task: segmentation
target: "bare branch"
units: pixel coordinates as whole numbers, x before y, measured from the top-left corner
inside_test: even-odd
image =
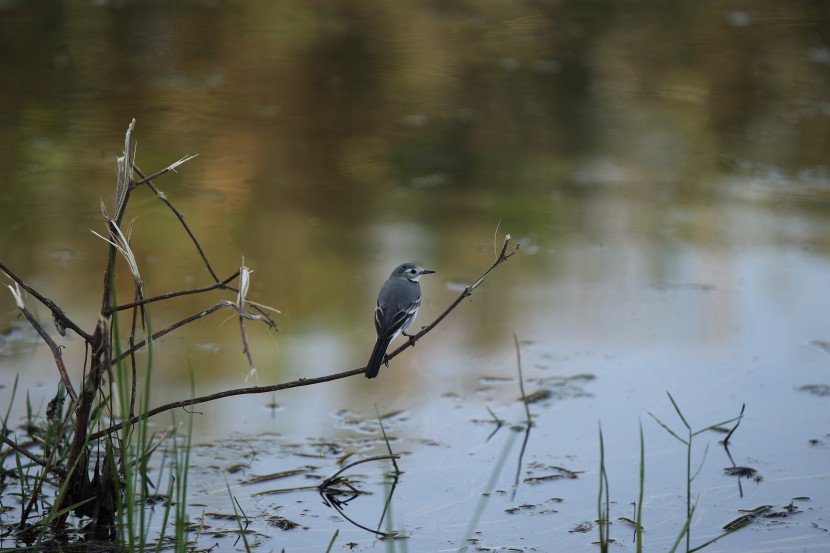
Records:
[[[303,378],[294,381],[268,386],[254,386],[223,391],[208,395],[170,403],[152,409],[144,413],[95,433],[90,436],[90,441],[103,437],[119,430],[125,426],[134,424],[142,420],[169,410],[191,406],[233,396],[273,392],[288,389],[314,385],[344,378],[365,372],[365,367],[349,371],[315,378]]]
[[[245,382],[256,376],[256,369],[247,339],[247,335],[245,325],[245,305],[247,301],[247,295],[250,284],[250,276],[253,271],[245,266],[243,257],[240,269],[240,281],[237,299],[236,307],[239,313],[240,334],[243,346],[243,350],[249,362],[249,371],[245,378]]]
[[[161,171],[147,178],[136,165],[135,170],[142,178],[141,181],[136,182],[146,183],[149,188],[158,196],[177,217],[194,244],[208,271],[216,282],[220,280],[210,263],[200,243],[185,221],[184,214],[177,209],[169,200],[164,193],[160,190],[152,183],[152,179],[162,173]]]
[[[165,328],[156,332],[152,335],[152,339],[155,340],[163,336],[184,325],[204,317],[224,307],[235,305],[227,300],[223,300],[206,309],[198,312],[172,324]],[[117,357],[113,359],[112,364],[116,364],[135,352],[146,346],[147,341],[143,340],[124,351]]]
[[[196,288],[170,292],[156,296],[120,305],[114,307],[114,311],[120,311],[130,309],[142,305],[146,305],[155,302],[181,296],[200,293],[222,288],[226,288],[235,291],[237,291],[225,285],[238,277],[241,272],[237,271],[231,275],[222,280],[210,285]]]
[[[135,166],[134,169],[143,177],[139,180],[135,181],[132,184],[133,188],[149,182],[171,171],[175,172],[175,169],[198,156],[198,154],[194,155],[186,155],[177,161],[149,176],[144,176]]]
[[[29,285],[13,272],[4,264],[0,261],[0,269],[10,278],[28,293],[50,310],[55,320],[59,322],[63,327],[72,329],[87,342],[91,342],[92,336],[77,325],[50,299],[42,295]]]
[[[519,250],[520,244],[517,242],[511,252],[507,254],[507,250],[511,237],[508,233],[505,238],[501,251],[495,261],[472,285],[468,286],[448,308],[431,323],[423,327],[417,334],[411,335],[408,341],[387,355],[387,361],[395,357],[408,348],[413,347],[415,343],[428,333],[434,328],[465,299],[471,296],[474,290],[478,288],[491,273],[500,265],[514,255]]]
[[[234,389],[162,405],[91,435],[89,440],[95,440],[115,432],[128,425],[132,425],[145,419],[170,410],[191,406],[233,396],[274,392],[287,389],[309,386],[345,378],[365,372],[365,367],[334,374],[312,378],[302,378],[289,382],[266,386],[257,386]],[[493,271],[497,267],[514,255],[518,250],[519,244],[508,254],[507,249],[510,239],[509,234],[505,239],[501,253],[491,267],[472,285],[466,288],[456,300],[434,321],[425,327],[417,334],[411,337],[409,341],[391,354],[389,358],[396,356],[434,328],[481,284]],[[212,312],[229,303],[235,308],[235,304],[228,302],[221,302],[208,310]],[[190,320],[208,314],[208,312],[201,312],[195,316],[190,316]],[[119,360],[130,352],[124,352]],[[177,326],[190,321],[186,320]]]
[[[7,437],[4,436],[3,439],[4,443],[22,455],[26,457],[42,467],[48,467],[48,462],[44,459],[30,452],[25,448],[19,445],[15,442]]]
[[[160,330],[152,335],[152,339],[155,340],[189,323],[202,318],[224,307],[233,309],[242,317],[246,319],[259,321],[276,330],[278,326],[271,318],[266,315],[253,313],[249,311],[237,309],[237,303],[227,300],[221,300],[208,308],[195,313]],[[142,340],[121,353],[118,357],[112,360],[112,365],[116,364],[135,352],[146,346],[147,340]]]
[[[23,300],[19,285],[15,283],[15,287],[7,285],[15,298],[17,306],[32,326],[47,344],[52,352],[59,372],[62,380],[72,400],[75,401],[77,396],[66,369],[62,356],[61,348],[55,342],[34,317],[26,306]]]

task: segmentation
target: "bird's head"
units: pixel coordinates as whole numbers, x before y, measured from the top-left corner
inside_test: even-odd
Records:
[[[415,263],[404,263],[395,268],[391,275],[393,277],[405,278],[413,282],[418,282],[422,275],[435,273],[435,271],[422,268],[422,267]]]

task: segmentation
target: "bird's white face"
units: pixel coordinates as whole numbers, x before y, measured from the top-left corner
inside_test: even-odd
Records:
[[[418,282],[421,276],[425,274],[433,274],[435,271],[425,269],[414,263],[406,263],[399,266],[396,271],[397,274],[413,282]]]

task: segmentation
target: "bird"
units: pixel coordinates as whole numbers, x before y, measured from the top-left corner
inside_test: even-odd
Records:
[[[435,271],[423,268],[415,263],[403,263],[395,268],[381,288],[377,301],[375,312],[375,325],[377,336],[377,340],[366,367],[365,376],[370,379],[376,377],[385,358],[388,346],[401,332],[406,336],[405,332],[410,326],[416,317],[421,301],[421,291],[419,280],[421,276],[435,273]]]

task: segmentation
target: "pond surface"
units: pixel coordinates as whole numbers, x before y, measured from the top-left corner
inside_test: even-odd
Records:
[[[0,92],[0,260],[90,332],[96,323],[106,251],[101,203],[111,210],[116,168],[127,124],[136,117],[137,163],[148,174],[190,153],[198,157],[155,182],[185,216],[221,278],[244,264],[253,269],[250,299],[279,309],[280,333],[249,324],[248,337],[258,373],[251,383],[236,320],[221,311],[158,340],[153,357],[152,406],[189,397],[192,368],[197,395],[336,373],[364,366],[375,338],[371,315],[378,289],[395,264],[413,259],[438,273],[423,279],[423,304],[415,327],[431,322],[492,263],[506,233],[521,249],[431,333],[369,382],[361,376],[274,394],[239,396],[197,406],[189,497],[191,520],[204,522],[200,545],[244,549],[222,530],[236,528],[226,482],[251,522],[249,541],[263,551],[323,551],[338,531],[333,550],[455,551],[466,543],[484,550],[571,551],[595,549],[601,426],[616,549],[635,550],[631,525],[639,489],[640,425],[645,445],[644,537],[647,551],[668,551],[684,525],[687,451],[650,414],[685,436],[668,391],[695,431],[745,413],[725,452],[722,432],[706,431],[694,437],[692,546],[706,543],[749,509],[772,507],[705,551],[829,551],[830,536],[830,14],[816,2],[695,3],[617,2],[512,2],[442,3],[355,1],[330,3],[284,2],[78,3],[0,3],[0,62],[7,80]],[[131,198],[132,241],[147,297],[212,281],[174,215],[145,188]],[[395,530],[407,538],[378,544],[374,535],[352,524],[311,490],[272,494],[275,489],[315,485],[348,462],[387,453],[378,413],[401,472],[380,531]],[[27,399],[41,418],[58,384],[51,353],[22,323],[11,294],[0,295],[0,412],[12,407],[11,424],[21,436]],[[359,524],[377,530],[389,489],[389,460],[349,468],[349,480],[363,492],[342,513]],[[229,297],[214,293],[156,304],[149,314],[156,330]],[[45,325],[63,350],[71,377],[80,383],[84,357],[82,340]],[[518,338],[533,425],[526,438],[513,334]],[[117,282],[121,301],[134,295],[125,264]],[[757,472],[740,480],[723,472],[734,463]],[[45,324],[51,314],[29,296],[27,303]],[[298,469],[295,475],[255,482],[254,477]],[[165,413],[152,421],[159,433],[172,423]],[[1,513],[4,526],[14,522],[17,509]]]

